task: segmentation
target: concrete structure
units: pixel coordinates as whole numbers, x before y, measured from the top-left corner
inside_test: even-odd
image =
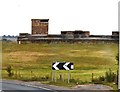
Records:
[[[88,31],[76,30],[74,32],[74,37],[77,38],[89,37],[90,36],[90,32]]]
[[[119,36],[119,31],[112,31],[112,36]]]
[[[119,39],[119,31],[113,31],[112,34],[112,38],[117,39]]]
[[[74,32],[72,31],[61,31],[61,35],[63,39],[73,39],[74,37]]]
[[[17,39],[17,40],[19,44],[24,43],[37,42],[41,43],[39,42],[51,43],[56,42],[54,43],[63,42],[67,42],[72,43],[77,42],[75,43],[88,42],[86,43],[90,42],[94,43],[99,42],[118,42],[119,40],[119,33],[118,31],[114,31],[113,30],[112,35],[90,35],[90,32],[88,31],[77,30],[73,31],[61,31],[61,34],[60,35],[50,34],[52,35],[48,34],[48,28],[49,22],[48,24],[49,19],[33,19],[31,20],[32,22],[32,32],[31,34],[25,33],[20,33]]]
[[[61,33],[62,37],[67,39],[80,38],[89,37],[90,33],[89,31],[76,30],[74,31],[61,31]]]

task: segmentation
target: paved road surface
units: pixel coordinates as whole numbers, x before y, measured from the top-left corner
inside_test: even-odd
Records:
[[[15,84],[13,83],[0,82],[0,86],[1,84],[2,83],[2,88],[3,92],[54,92],[52,90],[44,88],[41,87],[41,88],[34,87],[25,85]]]
[[[42,83],[36,82],[26,82],[14,80],[15,81],[11,80],[5,80],[1,82],[0,81],[0,86],[2,82],[2,90],[4,90],[4,92],[112,92],[109,90],[112,90],[112,88],[108,86],[97,84],[81,85],[75,86],[77,87],[70,88],[60,87],[52,85],[40,84]]]

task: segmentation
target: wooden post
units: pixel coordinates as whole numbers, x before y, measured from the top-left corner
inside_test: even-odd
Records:
[[[19,70],[18,74],[20,78],[21,76],[21,74]]]
[[[17,69],[15,72],[15,76],[17,79]]]
[[[91,82],[93,82],[93,74],[92,72],[92,77]]]
[[[62,77],[60,73],[59,78],[59,80],[62,80]]]
[[[31,70],[30,73],[30,77],[32,80],[32,75],[33,75]]]

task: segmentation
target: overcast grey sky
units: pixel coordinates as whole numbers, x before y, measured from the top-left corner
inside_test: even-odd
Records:
[[[40,19],[45,18],[49,19],[49,34],[60,34],[61,31],[72,31],[77,30],[90,31],[91,34],[98,34],[102,35],[106,34],[111,35],[112,31],[117,31],[118,29],[118,1],[120,0],[1,0],[0,3],[0,11],[1,11],[0,15],[0,19],[1,27],[0,25],[1,30],[0,31],[0,35],[17,35],[22,32],[23,33],[24,32],[31,33],[31,19]]]

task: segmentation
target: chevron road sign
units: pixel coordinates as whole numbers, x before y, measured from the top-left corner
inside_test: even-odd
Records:
[[[52,63],[52,70],[73,70],[74,66],[73,67],[73,63],[69,62],[56,62]]]

